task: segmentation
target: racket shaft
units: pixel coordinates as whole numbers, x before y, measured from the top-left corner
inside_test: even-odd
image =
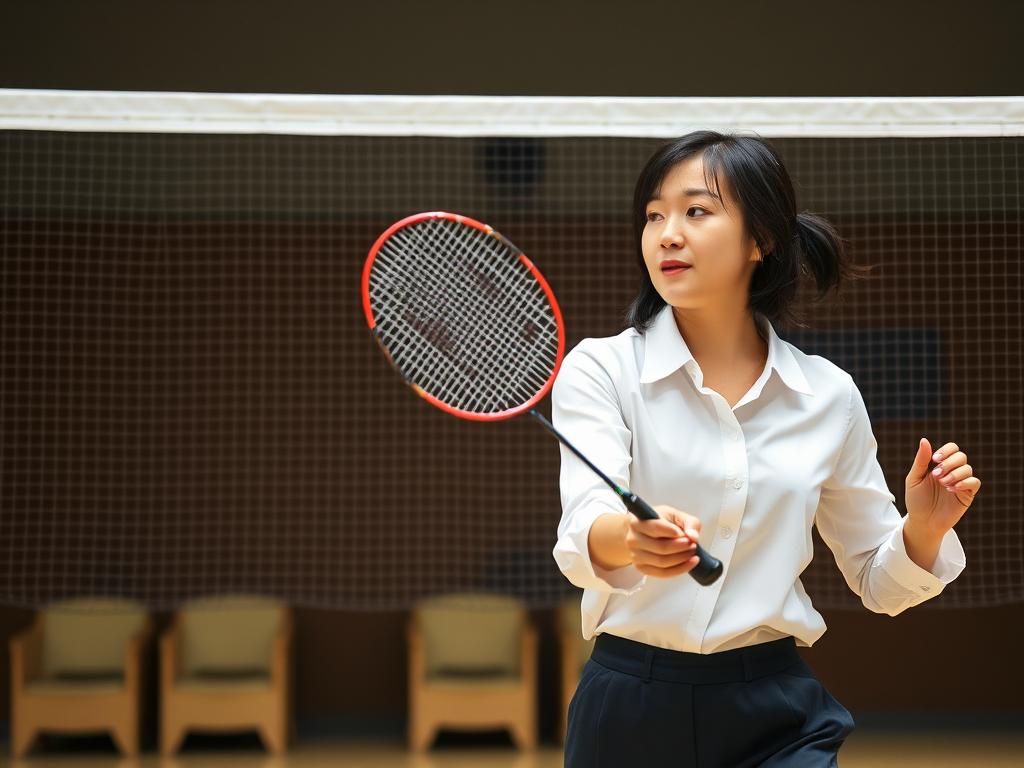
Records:
[[[578,457],[614,491],[620,496],[629,511],[639,518],[648,520],[660,518],[656,511],[646,502],[634,493],[620,487],[601,471],[555,428],[544,416],[534,409],[529,412],[543,425],[564,445]],[[723,571],[722,563],[697,544],[695,552],[700,562],[688,573],[700,584],[706,586],[715,582],[721,575]]]

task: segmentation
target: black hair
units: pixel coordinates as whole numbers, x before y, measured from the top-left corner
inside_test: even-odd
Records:
[[[644,260],[640,241],[647,221],[646,207],[674,166],[702,152],[705,180],[709,190],[715,191],[724,202],[720,182],[723,176],[740,207],[745,235],[754,237],[763,257],[754,270],[749,289],[749,307],[775,323],[806,326],[795,305],[802,275],[811,274],[815,280],[819,300],[845,280],[863,277],[870,269],[849,263],[846,242],[825,218],[809,212],[797,213],[794,189],[789,174],[773,147],[760,137],[701,130],[692,132],[659,147],[649,159],[639,175],[634,192],[633,204],[634,234],[642,277],[640,291],[627,310],[626,323],[643,333],[666,302],[655,289]]]

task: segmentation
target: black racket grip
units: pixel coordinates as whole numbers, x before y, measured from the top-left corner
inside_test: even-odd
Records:
[[[709,554],[697,543],[696,548],[696,554],[700,561],[689,573],[700,585],[707,586],[715,582],[722,575],[723,567],[721,561]],[[647,520],[656,519],[660,517],[656,511],[642,499],[632,493],[626,493],[621,496],[628,509],[639,518]]]

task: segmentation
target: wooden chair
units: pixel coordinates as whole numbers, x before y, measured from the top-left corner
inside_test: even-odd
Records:
[[[244,595],[227,595],[197,599],[185,604],[173,617],[172,625],[160,640],[161,678],[161,754],[169,756],[177,752],[188,730],[221,731],[257,729],[268,750],[275,754],[284,754],[292,728],[290,659],[292,638],[292,618],[290,609],[276,600]]]
[[[560,739],[564,744],[567,728],[568,707],[574,694],[584,666],[593,651],[594,640],[584,640],[582,633],[582,623],[580,597],[573,597],[563,602],[559,607],[559,640],[561,662],[562,698],[561,718],[559,734]]]
[[[536,745],[536,691],[537,635],[521,602],[513,598],[494,595],[464,593],[430,598],[420,603],[414,610],[408,625],[410,717],[409,722],[410,747],[418,753],[428,749],[438,729],[444,727],[473,730],[509,728],[519,749],[532,750]]]
[[[43,731],[70,733],[109,731],[123,755],[138,755],[143,652],[151,634],[151,621],[140,605],[130,600],[94,598],[75,598],[54,603],[37,614],[31,627],[10,640],[12,694],[11,735],[11,754],[16,760],[28,752],[37,734]]]

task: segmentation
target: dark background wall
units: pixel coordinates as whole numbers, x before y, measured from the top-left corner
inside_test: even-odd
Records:
[[[338,0],[183,0],[179,2],[35,0],[4,3],[0,11],[0,84],[8,87],[330,93],[730,96],[821,96],[1010,95],[1023,93],[1018,39],[1024,16],[1022,4],[1003,0],[982,0],[966,5],[955,0],[839,3],[810,0],[699,2],[676,0],[517,0],[508,2],[384,0],[345,2]]]
[[[337,93],[729,96],[955,96],[1012,95],[1024,92],[1018,37],[1024,21],[1024,5],[1008,2],[860,2],[834,6],[821,2],[732,2],[719,4],[671,2],[366,2],[91,2],[35,0],[0,7],[0,87],[96,89]],[[831,630],[807,655],[826,683],[856,714],[877,711],[987,713],[1020,713],[1024,666],[1013,663],[1024,624],[1024,605],[950,611],[915,610],[894,619],[861,611],[833,611],[825,615]],[[404,715],[405,675],[401,612],[365,613],[301,610],[297,618],[297,707],[306,721],[356,719],[400,720]],[[541,709],[550,735],[557,705],[553,669],[548,666]],[[28,610],[0,608],[0,637],[28,623]],[[549,613],[537,612],[545,658],[553,656],[554,624]],[[6,642],[0,650],[0,687],[6,691],[8,664]],[[7,696],[0,697],[0,718],[7,717]]]

